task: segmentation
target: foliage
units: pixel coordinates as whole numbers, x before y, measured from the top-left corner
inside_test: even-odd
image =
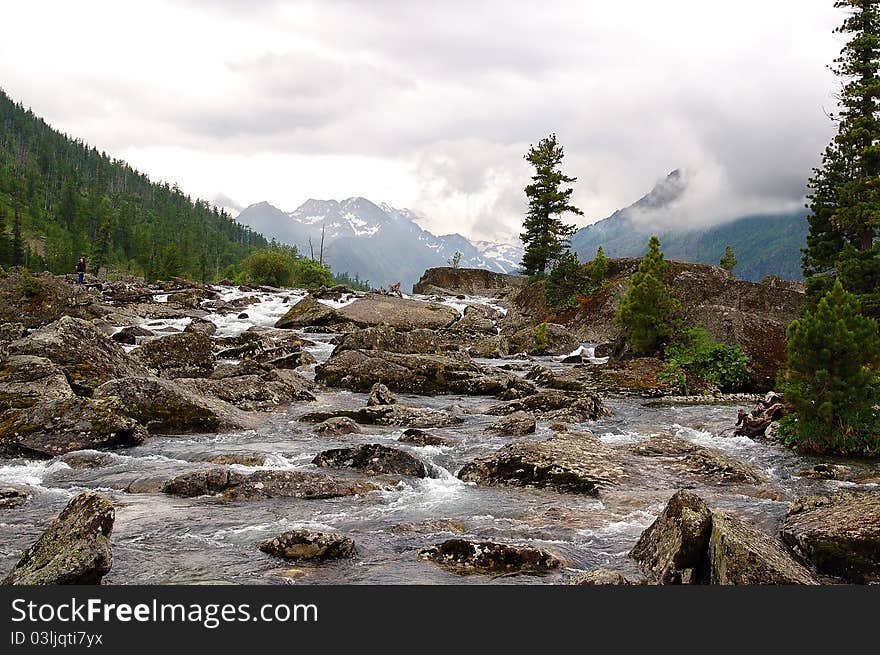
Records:
[[[671,296],[664,280],[668,268],[660,248],[660,241],[656,236],[652,236],[648,245],[648,252],[643,258],[636,273],[632,275],[628,292],[619,305],[616,319],[626,328],[628,345],[636,355],[648,355],[654,353],[673,332],[672,317],[679,307],[678,301]]]
[[[58,132],[0,90],[0,265],[25,265],[32,270],[47,269],[55,273],[70,273],[79,254],[89,254],[93,265],[102,265],[156,279],[170,271],[185,277],[219,279],[223,271],[257,249],[268,246],[265,239],[204,201],[191,199],[175,186],[155,183],[125,163]],[[31,249],[30,244],[41,243],[40,247]]]
[[[588,278],[586,270],[581,264],[576,254],[570,251],[566,251],[555,261],[546,282],[545,289],[545,298],[549,305],[555,309],[560,310],[576,305],[578,295],[582,295],[588,286]]]
[[[461,261],[463,255],[460,251],[456,251],[453,255],[448,261],[448,262],[453,269],[459,269]]]
[[[573,188],[563,186],[575,182],[576,178],[565,175],[560,168],[564,156],[563,147],[559,145],[555,134],[551,134],[536,145],[532,145],[524,158],[535,168],[535,172],[525,190],[529,203],[521,239],[525,247],[522,264],[524,274],[531,276],[545,274],[550,266],[567,250],[569,240],[575,231],[575,227],[563,223],[559,216],[568,212],[581,215],[582,211],[570,203]]]
[[[878,253],[875,242],[880,226],[880,136],[880,20],[880,0],[837,0],[835,7],[848,10],[843,23],[835,32],[849,36],[832,70],[843,81],[839,99],[839,113],[831,118],[837,123],[837,133],[824,151],[821,162],[809,183],[810,230],[803,260],[805,278],[816,276],[838,277],[846,290],[859,296],[864,314],[880,317],[880,292],[876,286]],[[811,303],[814,307],[829,289],[829,283],[808,285]]]
[[[32,299],[33,298],[42,298],[46,296],[48,290],[45,282],[41,279],[33,275],[26,269],[22,268],[18,268],[19,277],[18,284],[18,293],[24,298]]]
[[[729,272],[732,272],[738,262],[736,255],[730,245],[727,245],[719,263],[720,268]]]
[[[543,322],[535,327],[533,334],[534,338],[535,347],[537,351],[542,352],[548,348],[550,344],[550,339],[547,322]]]
[[[370,291],[371,288],[369,280],[360,280],[358,273],[352,278],[347,271],[333,276],[333,284],[338,285],[343,285],[355,291]]]
[[[311,259],[305,258],[296,259],[294,266],[292,284],[293,286],[307,289],[321,287],[327,287],[332,286],[334,282],[332,273],[329,267]]]
[[[789,418],[784,425],[787,443],[800,449],[814,452],[871,455],[880,454],[878,403],[880,396],[878,369],[880,362],[880,338],[876,321],[862,315],[857,297],[845,291],[838,279],[813,310],[809,310],[788,328],[788,364],[782,389],[786,399],[794,407],[796,418]]]
[[[588,267],[588,277],[590,285],[590,294],[599,289],[606,281],[608,269],[608,260],[604,253],[603,247],[599,246],[595,257]]]
[[[667,363],[666,370],[661,374],[667,382],[687,393],[687,373],[693,374],[716,389],[723,392],[735,391],[743,386],[748,380],[748,357],[737,347],[722,344],[712,339],[704,328],[692,328],[686,330],[681,340],[675,342],[665,349],[665,356]]]
[[[258,250],[243,260],[240,265],[241,275],[239,279],[244,283],[258,285],[267,285],[277,287],[289,286],[292,284],[296,259],[296,250],[291,248],[271,247]]]

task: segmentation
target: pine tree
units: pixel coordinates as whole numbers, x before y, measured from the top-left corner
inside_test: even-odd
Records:
[[[523,272],[528,275],[544,275],[548,269],[568,248],[568,243],[576,228],[563,223],[560,216],[568,212],[582,216],[582,211],[571,204],[570,199],[574,189],[562,186],[574,183],[576,178],[565,175],[560,168],[564,156],[563,147],[557,143],[556,134],[552,134],[531,147],[524,158],[536,168],[531,183],[524,188],[529,201],[529,207],[524,223],[524,232],[520,235],[525,248],[522,264]]]
[[[21,266],[25,265],[25,246],[21,229],[21,219],[17,203],[14,212],[13,223],[12,252],[11,263],[16,266]]]
[[[858,295],[866,312],[880,307],[877,287],[864,285],[880,275],[880,260],[875,242],[880,223],[880,0],[836,0],[835,7],[848,10],[847,16],[836,32],[850,37],[831,70],[843,80],[839,114],[833,117],[838,127],[838,132],[823,154],[822,162],[809,182],[809,231],[803,262],[809,297],[814,305],[828,291],[835,277],[839,277],[845,289]],[[850,276],[841,275],[841,269],[848,269]],[[847,265],[849,259],[858,260]]]
[[[94,247],[93,253],[94,265],[94,274],[97,276],[102,268],[106,266],[110,252],[113,226],[112,215],[108,215],[101,221]]]
[[[9,266],[12,262],[12,244],[8,235],[4,208],[0,205],[0,265],[5,266]]]
[[[656,352],[673,333],[672,316],[680,305],[676,299],[672,297],[664,280],[668,267],[662,254],[660,240],[656,235],[649,239],[648,251],[642,260],[636,273],[631,276],[629,290],[618,308],[617,319],[627,330],[627,342],[631,350],[638,355],[648,355]]]
[[[604,253],[603,247],[599,245],[596,256],[589,266],[588,274],[591,288],[591,292],[597,290],[604,282],[606,278],[608,269],[608,260]]]
[[[786,398],[794,407],[796,413],[784,419],[783,430],[789,443],[801,449],[816,452],[861,454],[871,455],[880,453],[877,429],[880,425],[877,414],[878,392],[878,367],[880,363],[880,339],[877,322],[862,315],[857,298],[844,290],[840,281],[836,280],[832,288],[819,302],[815,310],[810,310],[788,327],[788,365],[782,389]]]
[[[736,255],[730,245],[727,245],[719,263],[720,268],[729,272],[732,272],[738,262]]]
[[[587,292],[588,282],[588,276],[577,255],[569,250],[565,250],[555,261],[546,282],[545,295],[547,301],[554,309],[562,309],[576,305],[577,295]]]

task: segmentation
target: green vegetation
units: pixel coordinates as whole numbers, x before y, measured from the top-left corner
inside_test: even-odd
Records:
[[[279,287],[294,287],[311,288],[332,286],[335,282],[330,269],[314,260],[298,257],[296,247],[276,245],[256,251],[241,262],[241,272],[236,280],[241,283]]]
[[[535,327],[533,335],[534,337],[535,348],[540,352],[546,351],[550,344],[550,340],[547,322],[543,322]]]
[[[460,268],[460,265],[463,254],[460,251],[456,251],[453,255],[448,261],[448,262],[453,269],[457,269]]]
[[[877,375],[880,364],[880,338],[876,321],[861,314],[858,298],[844,290],[838,279],[814,310],[808,310],[802,318],[793,322],[788,330],[788,365],[782,390],[786,400],[794,406],[795,413],[783,419],[783,432],[787,443],[801,450],[813,452],[870,455],[880,455],[880,439],[877,432],[880,427],[880,380]]]
[[[536,170],[525,190],[529,205],[521,238],[525,248],[522,265],[524,274],[531,276],[543,276],[554,263],[568,250],[570,238],[575,233],[575,227],[563,223],[559,216],[568,212],[581,216],[583,212],[569,202],[574,189],[562,186],[575,182],[576,178],[565,175],[560,168],[564,155],[562,146],[557,143],[556,135],[552,134],[530,148],[525,158]]]
[[[711,338],[704,328],[692,328],[685,331],[681,339],[672,344],[665,349],[666,369],[660,374],[660,378],[683,393],[688,394],[688,373],[695,376],[715,389],[724,392],[736,391],[748,381],[748,359],[741,349],[720,343]]]
[[[732,272],[738,262],[736,255],[730,245],[727,245],[721,258],[719,264],[720,268],[729,272]]]
[[[20,275],[18,283],[18,292],[24,298],[41,298],[45,296],[47,292],[47,287],[45,282],[41,279],[30,274],[29,270],[22,268],[17,268]]]
[[[54,130],[42,120],[0,91],[0,265],[22,265],[34,271],[71,272],[79,255],[86,255],[92,273],[99,266],[142,275],[150,279],[175,275],[202,280],[219,279],[229,266],[234,266],[251,252],[268,245],[265,239],[206,202],[189,198],[175,186],[154,183],[125,163]]]
[[[632,275],[628,292],[618,307],[617,319],[626,329],[628,346],[636,355],[649,355],[655,353],[673,333],[672,316],[679,307],[679,302],[671,296],[668,288],[664,281],[668,266],[662,254],[660,241],[656,236],[652,236],[648,244],[648,251],[641,261],[637,272]]]
[[[557,310],[561,310],[576,306],[579,298],[588,297],[601,288],[607,278],[608,260],[604,255],[603,248],[599,246],[595,260],[586,265],[581,265],[577,255],[569,250],[565,250],[555,262],[547,279],[545,289],[545,298],[549,305]]]

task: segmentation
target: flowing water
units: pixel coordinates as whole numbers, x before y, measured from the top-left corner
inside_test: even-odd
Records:
[[[469,460],[492,452],[515,438],[487,435],[483,430],[496,419],[481,412],[495,400],[484,397],[398,395],[402,403],[435,408],[455,406],[467,417],[464,425],[430,431],[455,443],[449,447],[418,447],[396,442],[403,429],[368,426],[363,434],[332,438],[314,436],[310,425],[296,420],[307,411],[364,406],[366,395],[325,389],[314,403],[301,403],[263,416],[259,429],[215,435],[155,436],[139,447],[116,451],[98,468],[75,469],[61,461],[0,460],[0,486],[27,487],[34,496],[23,507],[0,511],[0,570],[7,571],[73,495],[87,488],[107,493],[118,509],[113,535],[114,563],[106,584],[212,583],[319,584],[474,583],[546,584],[563,582],[578,572],[605,566],[635,573],[625,555],[677,488],[693,487],[715,507],[728,509],[769,531],[776,530],[791,500],[802,494],[837,490],[852,483],[808,480],[796,472],[819,462],[771,445],[731,436],[738,405],[648,407],[645,400],[612,396],[605,401],[614,416],[594,423],[572,426],[571,430],[589,430],[621,453],[655,433],[668,432],[756,465],[770,477],[770,483],[757,488],[686,478],[651,458],[630,458],[629,478],[596,498],[550,491],[479,487],[459,481],[454,474]],[[384,443],[408,450],[430,465],[431,478],[405,479],[392,490],[327,500],[294,499],[230,502],[212,498],[182,499],[158,493],[127,493],[122,490],[135,480],[160,480],[206,466],[204,458],[222,453],[267,455],[265,469],[318,470],[310,461],[319,451],[359,443]],[[419,548],[453,537],[541,546],[560,556],[567,565],[557,572],[540,576],[461,575],[417,558]],[[254,544],[294,527],[339,532],[354,538],[359,555],[349,561],[295,564],[261,553]],[[253,325],[269,326],[303,294],[265,294],[258,304],[247,307],[248,319],[210,315],[222,334],[232,335]],[[307,334],[317,344],[309,349],[320,362],[330,356],[332,335]],[[146,321],[151,328],[181,328],[184,321]],[[547,422],[539,422],[537,434],[525,438],[542,439],[551,435]],[[234,469],[249,473],[257,468],[235,465]],[[544,365],[561,366],[554,359],[543,358]],[[469,297],[464,304],[489,301]],[[228,301],[241,292],[226,292]],[[483,363],[511,364],[508,360]]]

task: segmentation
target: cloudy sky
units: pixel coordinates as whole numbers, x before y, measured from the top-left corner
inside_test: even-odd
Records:
[[[125,2],[31,0],[4,5],[4,28],[0,48],[0,86],[58,128],[129,162],[158,180],[177,182],[187,193],[241,207],[264,199],[289,212],[308,198],[341,198],[358,195],[416,210],[435,233],[457,231],[471,237],[510,240],[519,230],[529,170],[522,157],[529,145],[554,130],[566,148],[565,170],[578,177],[574,199],[586,214],[578,223],[591,223],[632,202],[675,167],[688,170],[690,188],[678,219],[691,222],[718,221],[751,211],[791,209],[803,205],[804,183],[833,130],[825,114],[834,108],[836,81],[826,68],[839,50],[842,38],[831,31],[842,19],[830,0],[740,0],[732,4],[692,0],[595,0],[534,2],[461,0],[330,0],[275,2],[268,0],[196,0]]]

